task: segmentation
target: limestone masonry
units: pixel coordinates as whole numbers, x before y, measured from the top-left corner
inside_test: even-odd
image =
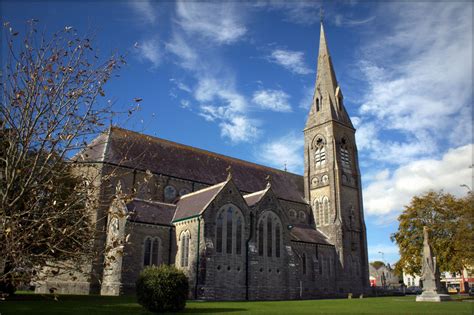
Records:
[[[354,127],[344,106],[342,91],[337,82],[327,45],[324,30],[321,23],[317,76],[313,100],[304,131],[304,176],[294,174],[114,127],[94,140],[75,160],[82,169],[95,177],[100,189],[97,196],[98,204],[92,210],[97,233],[95,246],[100,253],[93,262],[85,264],[83,273],[74,281],[67,277],[50,278],[36,288],[38,292],[46,292],[53,287],[62,293],[117,295],[132,292],[139,272],[147,265],[173,264],[185,272],[190,282],[190,297],[199,299],[226,300],[304,299],[317,297],[364,293],[369,286],[366,232],[362,202],[362,192]]]

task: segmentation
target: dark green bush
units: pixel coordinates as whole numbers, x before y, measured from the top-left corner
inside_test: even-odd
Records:
[[[184,273],[173,266],[163,265],[157,267],[156,266],[146,267],[140,274],[136,284],[136,291],[138,303],[148,310],[152,312],[179,311],[185,308],[186,301],[188,294],[188,281]]]

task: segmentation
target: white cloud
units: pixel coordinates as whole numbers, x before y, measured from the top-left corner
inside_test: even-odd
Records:
[[[280,11],[285,15],[285,19],[291,22],[298,24],[310,25],[316,23],[320,21],[320,16],[319,12],[321,4],[315,1],[304,0],[294,1],[268,0],[255,2],[254,7],[261,8],[265,8],[271,10],[276,10]]]
[[[302,108],[309,110],[311,106],[313,101],[314,91],[314,87],[312,86],[304,86],[303,89],[302,94],[303,94],[301,99],[299,103],[299,107]]]
[[[249,142],[253,141],[259,136],[260,132],[258,127],[259,121],[248,117],[246,113],[247,111],[247,101],[241,94],[237,92],[231,83],[213,78],[200,78],[194,93],[194,97],[201,104],[199,115],[208,121],[218,123],[221,130],[221,136],[229,139],[232,143]]]
[[[275,49],[268,58],[269,61],[276,63],[293,72],[299,74],[308,74],[313,72],[305,65],[304,60],[304,54],[303,52],[287,50],[279,49]]]
[[[373,16],[363,19],[351,19],[347,17],[345,17],[341,14],[336,14],[334,17],[334,21],[336,26],[349,26],[347,27],[357,26],[365,24],[372,22],[375,18],[375,16]]]
[[[254,92],[253,96],[252,101],[256,104],[261,108],[270,110],[278,112],[291,112],[291,107],[288,101],[290,96],[282,90],[274,90],[268,89],[266,90],[259,90]]]
[[[138,49],[139,55],[142,60],[146,60],[152,63],[154,69],[160,65],[161,61],[161,55],[160,50],[159,41],[155,39],[144,40],[141,44],[138,45]]]
[[[283,137],[261,145],[259,147],[259,151],[255,153],[257,160],[267,165],[273,166],[278,169],[284,169],[285,165],[288,171],[299,173],[303,173],[303,152],[304,138],[299,134],[291,133]]]
[[[241,21],[242,17],[235,4],[231,2],[215,3],[184,1],[177,1],[177,14],[179,18],[178,22],[185,31],[192,34],[196,34],[220,44],[229,44],[234,42],[241,38],[247,31],[245,27]]]
[[[132,1],[128,2],[131,7],[135,10],[137,15],[142,19],[151,24],[155,23],[157,18],[155,9],[152,4],[151,1],[143,0],[139,0],[141,1]]]
[[[179,58],[179,65],[185,69],[190,70],[196,70],[199,66],[198,60],[199,60],[197,53],[191,48],[183,37],[177,33],[175,33],[171,41],[166,44],[166,49],[175,55]]]
[[[440,3],[394,3],[382,6],[380,14],[388,13],[393,20],[386,36],[375,36],[364,52],[367,57],[360,62],[360,67],[368,82],[369,89],[361,108],[360,113],[364,121],[374,121],[357,139],[363,138],[362,145],[374,151],[380,142],[376,136],[383,131],[390,131],[402,132],[409,144],[397,143],[389,144],[397,151],[407,155],[408,160],[424,155],[430,157],[441,145],[443,148],[472,143],[472,21],[471,10],[466,9],[467,3]],[[387,155],[375,153],[371,156],[376,159],[384,159]]]
[[[249,142],[257,138],[260,132],[256,126],[258,122],[247,117],[242,115],[235,115],[220,123],[221,131],[221,135],[230,139],[234,143],[245,142]]]
[[[413,196],[420,194],[429,190],[442,190],[460,196],[466,194],[466,189],[459,186],[463,184],[471,185],[472,181],[473,170],[469,167],[473,164],[473,144],[463,146],[450,150],[440,159],[423,159],[411,162],[389,173],[386,168],[372,178],[370,183],[364,190],[364,205],[365,211],[368,215],[383,216],[390,214],[395,215],[399,213],[403,210],[403,206],[408,204]]]

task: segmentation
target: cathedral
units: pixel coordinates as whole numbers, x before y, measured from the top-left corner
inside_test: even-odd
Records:
[[[37,292],[45,292],[54,287],[60,293],[116,295],[132,293],[139,273],[145,266],[165,264],[175,265],[187,275],[190,287],[189,298],[212,300],[279,300],[342,296],[348,293],[361,294],[367,291],[369,284],[366,232],[362,202],[362,190],[354,128],[344,105],[344,99],[334,71],[323,27],[321,23],[317,74],[313,99],[304,130],[304,176],[295,174],[115,127],[98,136],[76,159],[83,171],[94,177],[100,188],[93,216],[97,233],[95,243],[98,253],[96,259],[84,266],[83,274],[73,279],[57,277],[49,278],[36,288]]]

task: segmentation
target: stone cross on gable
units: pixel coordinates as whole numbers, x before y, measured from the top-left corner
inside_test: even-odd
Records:
[[[227,180],[230,180],[232,177],[232,168],[230,164],[226,169],[227,175],[228,173],[227,178]]]

